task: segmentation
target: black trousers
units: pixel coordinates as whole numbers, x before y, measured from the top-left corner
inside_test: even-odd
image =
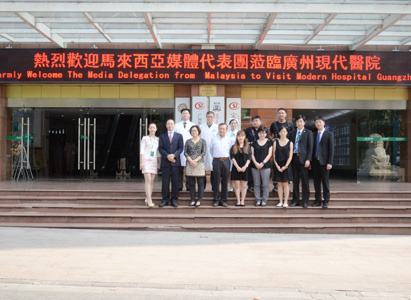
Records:
[[[182,165],[179,170],[179,189],[182,190],[184,185],[183,183],[184,179],[184,168]],[[186,181],[186,187],[188,186]]]
[[[328,203],[330,199],[329,180],[329,175],[330,171],[326,169],[326,165],[321,165],[319,161],[320,160],[314,159],[312,163],[312,169],[314,182],[315,192],[315,201],[319,203],[320,203],[322,199],[321,194],[321,184],[323,188],[323,196],[324,202]]]
[[[212,188],[213,191],[213,171],[210,171],[210,181]],[[207,183],[207,176],[205,176],[204,179],[204,190],[206,189]]]
[[[251,167],[249,167],[246,172],[248,172],[248,181],[247,185],[248,189],[253,188],[254,190],[254,183],[252,174],[251,169]]]
[[[204,191],[204,178],[202,177],[190,176],[186,176],[187,184],[189,188],[191,201],[194,201],[201,202],[203,197]],[[198,190],[198,196],[196,200],[196,180],[197,178]]]
[[[293,154],[292,163],[291,161],[292,166],[293,178],[293,202],[295,203],[299,203],[300,201],[300,191],[299,193],[300,180],[301,178],[302,186],[302,200],[303,204],[308,204],[309,197],[310,195],[308,175],[308,168],[303,167],[305,165],[300,163],[299,158],[297,155]]]
[[[223,161],[219,160],[213,160],[213,179],[212,186],[213,184],[214,199],[212,200],[216,201],[227,202],[228,194],[228,180],[230,168],[230,160],[228,159]],[[221,182],[221,197],[220,194],[220,180]]]
[[[162,172],[162,200],[169,202],[167,201],[173,200],[177,201],[179,196],[179,186],[178,188],[179,180],[179,172],[180,166],[172,166],[170,167],[163,167],[161,168]],[[171,200],[170,198],[170,178],[171,180],[171,184],[172,188],[171,195]]]

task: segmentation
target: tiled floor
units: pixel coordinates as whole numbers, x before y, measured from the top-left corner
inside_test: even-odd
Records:
[[[144,183],[140,181],[101,180],[86,181],[62,179],[60,180],[37,180],[26,182],[4,181],[0,181],[0,190],[8,190],[12,189],[23,190],[89,190],[133,190],[144,191]],[[399,192],[404,191],[411,192],[411,183],[395,182],[362,182],[358,183],[355,181],[337,181],[335,180],[330,182],[330,188],[331,192],[353,191],[364,192]],[[156,181],[155,184],[154,191],[161,191],[161,181]],[[314,189],[312,180],[310,183],[312,192]],[[207,191],[211,190],[211,185],[207,184]],[[269,189],[272,190],[272,184]]]

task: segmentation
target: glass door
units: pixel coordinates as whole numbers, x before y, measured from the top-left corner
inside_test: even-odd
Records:
[[[77,169],[81,175],[85,179],[95,178],[98,174],[96,172],[96,130],[97,126],[96,117],[84,116],[78,118],[77,137]]]

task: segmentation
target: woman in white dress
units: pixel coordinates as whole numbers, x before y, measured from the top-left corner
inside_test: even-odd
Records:
[[[150,123],[148,128],[149,134],[148,136],[144,136],[140,144],[140,168],[144,174],[145,184],[145,191],[146,195],[145,204],[149,207],[154,207],[155,205],[152,201],[152,196],[154,184],[155,177],[158,169],[160,165],[160,160],[161,156],[158,150],[159,142],[159,138],[155,134],[157,130],[157,127],[155,123]]]

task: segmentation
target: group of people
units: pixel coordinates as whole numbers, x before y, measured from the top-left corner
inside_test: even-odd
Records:
[[[201,205],[207,182],[205,173],[210,170],[213,195],[213,206],[227,207],[229,184],[233,187],[237,201],[236,206],[244,206],[247,190],[255,192],[255,206],[267,206],[270,178],[273,172],[274,189],[278,192],[279,202],[278,207],[288,207],[289,183],[293,181],[293,196],[291,206],[299,206],[302,201],[303,208],[307,208],[310,192],[308,174],[312,169],[315,191],[315,201],[312,206],[327,208],[330,198],[329,177],[334,155],[334,138],[333,133],[325,129],[325,119],[319,115],[314,121],[317,129],[315,133],[305,128],[306,118],[302,115],[295,116],[295,125],[286,119],[286,110],[281,108],[277,112],[277,121],[272,123],[269,129],[261,125],[261,118],[257,116],[252,117],[252,126],[243,131],[238,129],[238,121],[232,118],[228,124],[222,123],[218,125],[214,123],[215,113],[209,110],[206,115],[206,123],[199,126],[190,121],[190,109],[181,109],[181,121],[176,124],[170,118],[166,123],[167,132],[156,138],[157,127],[155,123],[149,124],[149,135],[142,138],[140,150],[140,167],[145,178],[146,206],[153,207],[152,195],[154,179],[158,169],[162,169],[162,200],[159,207],[170,205],[177,208],[179,193],[183,188],[184,172],[186,179],[186,187],[190,192],[191,201],[190,206],[197,207]],[[302,187],[302,194],[300,199],[300,180]]]

